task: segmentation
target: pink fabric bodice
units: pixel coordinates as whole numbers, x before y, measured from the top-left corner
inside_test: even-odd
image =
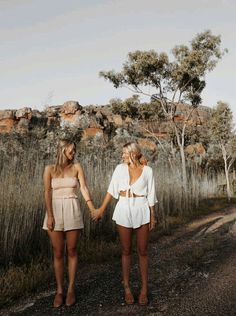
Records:
[[[75,177],[67,177],[63,178],[52,178],[51,182],[52,192],[52,198],[78,198],[77,193],[78,183],[78,179]]]

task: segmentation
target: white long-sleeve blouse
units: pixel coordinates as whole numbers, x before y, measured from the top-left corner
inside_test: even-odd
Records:
[[[115,198],[118,199],[120,191],[126,191],[126,195],[128,198],[128,193],[130,190],[131,198],[134,194],[138,195],[142,195],[147,197],[148,203],[150,207],[155,205],[158,201],[156,196],[154,179],[153,172],[151,167],[144,165],[142,173],[139,177],[134,183],[130,185],[130,179],[128,165],[124,163],[117,165],[113,173],[112,178],[107,191],[109,193]]]

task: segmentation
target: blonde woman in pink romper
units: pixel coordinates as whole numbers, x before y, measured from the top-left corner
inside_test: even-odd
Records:
[[[46,212],[43,225],[43,229],[47,230],[53,248],[54,256],[54,267],[57,289],[53,305],[55,307],[59,307],[63,304],[64,294],[63,282],[64,268],[64,247],[66,243],[68,262],[68,269],[69,283],[65,302],[67,306],[73,305],[75,301],[74,287],[78,261],[77,249],[77,243],[81,230],[84,226],[80,207],[77,194],[77,189],[80,185],[80,190],[90,210],[94,210],[94,206],[87,187],[83,169],[79,163],[74,163],[74,158],[76,150],[76,144],[67,140],[60,140],[58,144],[56,160],[55,165],[49,165],[45,167],[44,174],[44,185]]]
[[[149,231],[153,229],[156,223],[155,210],[154,206],[157,202],[153,172],[152,168],[146,165],[146,162],[140,150],[139,146],[135,143],[128,143],[123,146],[123,153],[122,155],[123,163],[118,165],[115,169],[108,189],[104,199],[102,205],[99,209],[92,211],[92,219],[97,220],[102,217],[107,206],[113,197],[119,199],[114,211],[112,219],[116,222],[122,248],[122,264],[123,282],[126,304],[134,304],[134,298],[129,285],[129,279],[131,259],[132,232],[136,232],[138,253],[139,257],[139,264],[142,282],[142,286],[138,301],[140,305],[146,305],[148,302],[147,294],[148,288],[148,259],[147,252]]]

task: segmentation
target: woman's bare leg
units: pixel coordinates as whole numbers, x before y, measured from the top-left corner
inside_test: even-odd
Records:
[[[50,238],[53,249],[54,255],[54,268],[56,281],[57,287],[57,294],[62,294],[63,292],[63,286],[64,266],[64,232],[60,231],[49,231],[48,229],[48,234]]]
[[[129,283],[130,268],[131,262],[131,256],[132,236],[132,228],[128,228],[118,225],[117,224],[117,229],[118,231],[121,244],[122,256],[122,266],[123,282],[124,288],[126,292],[130,292]]]
[[[66,244],[67,248],[68,264],[68,274],[69,278],[68,293],[72,293],[74,292],[75,278],[77,270],[78,263],[78,259],[77,248],[78,238],[80,234],[80,230],[72,230],[66,232]]]
[[[148,285],[148,258],[147,253],[149,234],[149,224],[146,224],[136,229],[137,245],[138,254],[139,258],[139,264],[141,277],[142,283],[141,294],[146,295],[147,295]]]

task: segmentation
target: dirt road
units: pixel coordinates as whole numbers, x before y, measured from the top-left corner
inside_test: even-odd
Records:
[[[149,276],[150,281],[149,294],[149,305],[145,307],[138,306],[137,302],[132,306],[126,306],[123,301],[123,295],[120,271],[120,262],[99,265],[95,264],[80,268],[79,284],[76,290],[77,302],[73,307],[68,308],[52,309],[52,304],[54,293],[50,290],[35,297],[30,298],[0,312],[3,316],[12,315],[46,316],[53,315],[121,315],[180,316],[232,316],[236,314],[236,208],[230,207],[219,212],[203,217],[177,229],[173,235],[162,237],[156,241],[152,241],[149,248],[150,260]],[[139,281],[137,255],[134,254],[133,267],[131,277],[133,291],[137,300],[139,288]]]

